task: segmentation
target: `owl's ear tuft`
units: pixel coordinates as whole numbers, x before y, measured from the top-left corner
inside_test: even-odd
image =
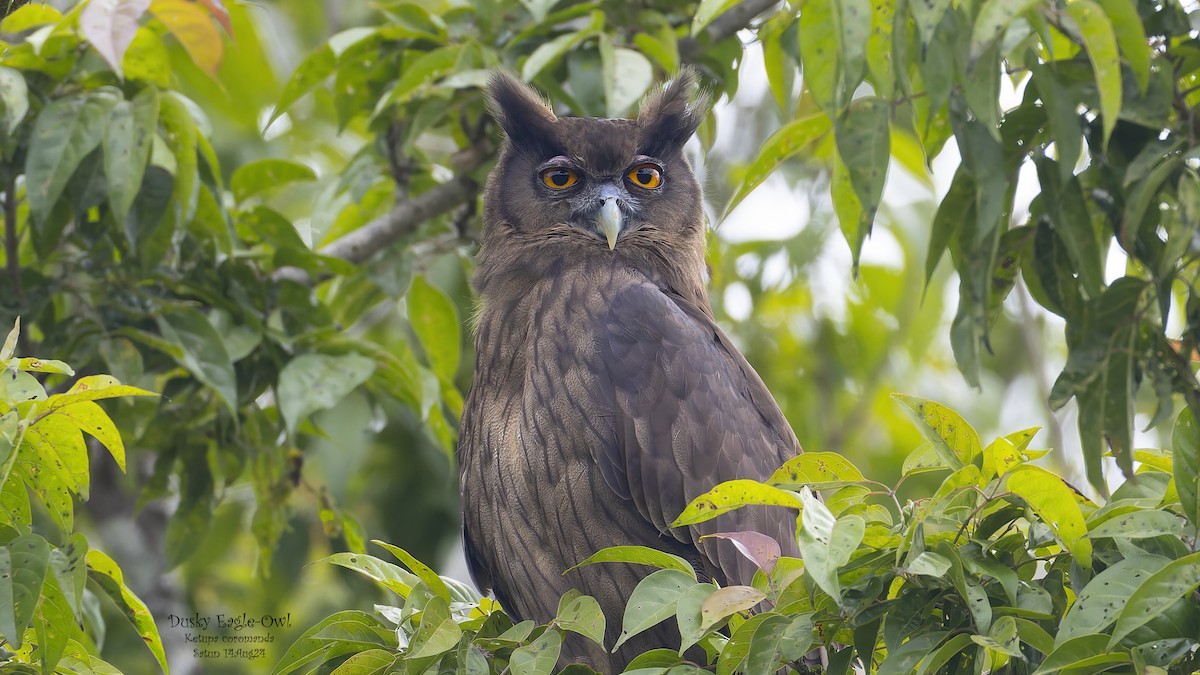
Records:
[[[698,79],[698,73],[693,67],[685,67],[677,76],[646,96],[641,105],[637,121],[641,130],[639,148],[643,154],[658,156],[683,146],[694,133],[707,114],[709,106],[709,96],[701,92],[694,101],[689,99]]]
[[[524,149],[544,148],[553,144],[555,135],[554,124],[557,118],[540,95],[512,74],[498,69],[490,76],[487,87],[487,106],[494,119],[498,122],[514,146]]]

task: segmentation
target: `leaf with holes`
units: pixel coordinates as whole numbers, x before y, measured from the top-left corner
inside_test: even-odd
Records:
[[[1006,484],[1007,489],[1023,499],[1051,529],[1080,566],[1087,568],[1092,567],[1092,545],[1086,534],[1086,526],[1079,504],[1075,498],[1076,493],[1059,477],[1039,467],[1027,464],[1014,469],[1008,476]]]
[[[724,482],[694,499],[675,520],[671,526],[676,527],[704,522],[724,513],[749,505],[763,505],[787,507],[801,509],[802,504],[795,494],[787,491],[751,480],[740,479]]]

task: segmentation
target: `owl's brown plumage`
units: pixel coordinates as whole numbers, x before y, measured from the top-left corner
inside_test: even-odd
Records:
[[[699,537],[715,532],[757,530],[780,540],[786,554],[795,555],[794,514],[783,509],[744,508],[693,527],[669,528],[688,502],[720,482],[738,478],[762,479],[801,450],[795,436],[760,378],[714,322],[704,286],[705,228],[700,189],[681,150],[704,116],[704,106],[688,104],[694,77],[687,72],[644,100],[637,119],[556,118],[537,95],[510,75],[498,74],[489,85],[490,108],[508,136],[485,190],[483,238],[474,282],[482,302],[478,323],[476,371],[464,413],[460,450],[464,536],[472,575],[518,619],[552,620],[561,595],[572,587],[597,598],[606,615],[609,648],[619,635],[625,600],[651,568],[631,565],[594,565],[562,573],[599,549],[616,545],[645,545],[681,555],[720,583],[749,583],[755,569],[727,542]],[[617,672],[636,654],[657,647],[679,648],[678,635],[670,620],[632,640],[613,656],[577,635],[564,644],[564,660],[586,662],[603,672]]]

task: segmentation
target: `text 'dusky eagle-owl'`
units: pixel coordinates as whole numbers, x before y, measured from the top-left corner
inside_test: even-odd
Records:
[[[510,75],[496,74],[489,85],[490,108],[508,137],[485,189],[483,235],[474,283],[483,304],[478,318],[476,368],[463,419],[460,452],[465,544],[473,576],[516,618],[546,622],[554,617],[561,594],[573,588],[597,598],[607,617],[607,647],[617,640],[626,599],[651,568],[624,564],[592,565],[562,573],[603,547],[643,544],[682,556],[719,583],[749,583],[755,568],[728,542],[701,536],[717,532],[756,530],[779,540],[786,555],[795,555],[795,513],[785,509],[743,508],[694,527],[669,527],[689,501],[723,481],[740,478],[763,479],[800,451],[797,440],[762,381],[715,323],[704,286],[705,222],[700,188],[682,152],[706,111],[688,101],[694,78],[686,72],[644,100],[637,119],[557,118],[538,95]],[[563,660],[585,662],[603,672],[618,672],[634,655],[655,647],[680,647],[671,621],[627,642],[614,656],[577,635],[564,644]]]

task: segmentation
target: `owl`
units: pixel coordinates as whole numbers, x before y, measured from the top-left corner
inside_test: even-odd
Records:
[[[619,672],[633,656],[656,647],[680,648],[673,619],[641,634],[610,654],[620,632],[624,606],[636,584],[653,569],[633,564],[596,564],[566,571],[605,546],[643,545],[685,557],[702,577],[723,584],[749,584],[756,568],[728,542],[702,535],[751,529],[777,539],[786,555],[796,555],[794,511],[747,507],[691,527],[670,527],[691,500],[727,479],[764,479],[800,451],[799,442],[761,379],[715,322],[705,288],[705,222],[701,189],[682,150],[707,112],[704,102],[690,102],[696,76],[687,70],[644,99],[636,119],[558,118],[539,95],[509,74],[494,74],[488,88],[489,109],[506,136],[482,202],[484,227],[473,282],[481,304],[477,318],[475,375],[465,405],[459,449],[464,538],[468,564],[480,589],[490,589],[515,620],[551,621],[562,594],[573,588],[597,599],[607,619],[606,647],[571,634],[563,645],[563,663],[582,662],[602,672]]]

